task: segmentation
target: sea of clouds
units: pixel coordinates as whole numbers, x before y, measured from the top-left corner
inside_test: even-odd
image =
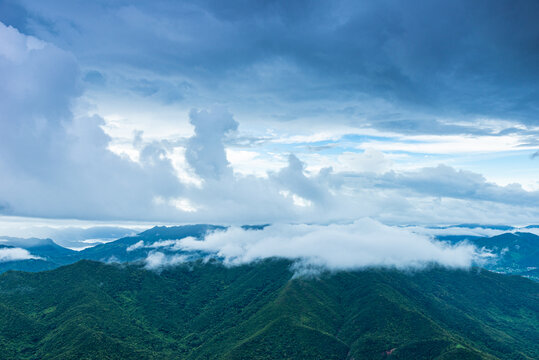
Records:
[[[297,268],[316,268],[333,271],[354,270],[371,267],[381,267],[401,269],[421,269],[431,265],[438,265],[450,268],[465,268],[488,261],[493,255],[466,242],[452,244],[435,240],[431,236],[416,233],[404,228],[388,226],[369,218],[364,218],[348,224],[315,225],[301,224],[279,224],[268,226],[261,230],[246,230],[240,227],[232,227],[224,231],[217,231],[209,234],[202,240],[189,237],[177,240],[162,241],[151,244],[138,243],[134,245],[133,249],[144,247],[156,249],[150,252],[146,260],[146,268],[156,269],[184,262],[186,257],[176,254],[171,254],[170,250],[188,252],[196,251],[208,254],[206,258],[219,258],[226,266],[235,266],[259,261],[271,258],[283,258],[295,261]],[[158,249],[167,250],[166,254]]]

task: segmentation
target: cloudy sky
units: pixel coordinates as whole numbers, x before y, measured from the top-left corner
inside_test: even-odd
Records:
[[[232,224],[260,223],[309,224],[350,223],[367,217],[393,226],[471,223],[537,224],[539,204],[539,1],[442,1],[157,1],[0,0],[0,229],[33,227],[107,224],[132,229],[141,224],[194,222]]]

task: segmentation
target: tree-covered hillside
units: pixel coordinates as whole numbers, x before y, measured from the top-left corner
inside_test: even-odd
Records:
[[[288,261],[270,260],[250,265],[227,268],[217,263],[191,263],[157,273],[132,265],[108,265],[98,262],[84,261],[41,273],[8,272],[0,276],[0,347],[5,359],[387,359],[539,359],[539,284],[520,277],[495,274],[483,270],[457,271],[437,268],[410,273],[387,270],[370,270],[294,278]]]

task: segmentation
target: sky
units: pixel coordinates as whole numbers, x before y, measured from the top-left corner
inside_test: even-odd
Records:
[[[539,2],[534,0],[434,1],[164,1],[0,0],[0,236],[49,236],[78,228],[81,241],[93,238],[80,232],[95,225],[126,233],[155,224],[207,223],[222,224],[354,224],[367,219],[394,226],[476,223],[522,225],[538,223],[539,205]]]

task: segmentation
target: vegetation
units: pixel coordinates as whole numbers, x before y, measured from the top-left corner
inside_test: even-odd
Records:
[[[294,278],[287,260],[270,260],[250,265],[227,268],[218,263],[192,263],[158,272],[147,271],[136,265],[111,265],[85,260],[38,274],[8,271],[0,276],[0,346],[6,359],[387,359],[539,359],[539,284],[520,277],[496,274],[484,270],[456,271],[438,268],[410,273],[387,270],[369,270],[318,275],[314,278]]]

